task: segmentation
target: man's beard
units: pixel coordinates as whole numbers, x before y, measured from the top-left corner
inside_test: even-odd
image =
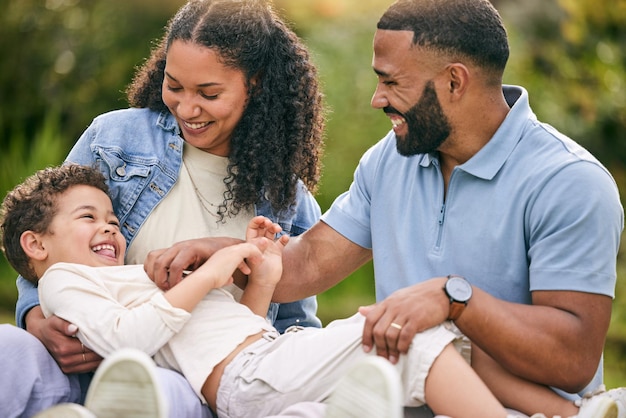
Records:
[[[396,146],[399,153],[404,156],[410,156],[422,153],[428,153],[436,151],[443,142],[447,139],[451,132],[451,128],[447,118],[443,112],[435,90],[433,80],[427,82],[420,98],[416,104],[403,115],[406,122],[408,133],[402,137],[397,137]]]

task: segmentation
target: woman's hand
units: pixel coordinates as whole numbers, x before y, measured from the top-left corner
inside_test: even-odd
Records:
[[[217,251],[222,248],[242,242],[242,240],[228,237],[219,237],[215,238],[204,238],[188,240],[179,242],[166,249],[155,250],[150,252],[147,256],[144,262],[144,269],[148,275],[156,284],[161,290],[168,290],[180,282],[186,274],[186,272],[195,270],[199,267]]]
[[[75,336],[78,330],[76,326],[56,316],[45,318],[39,306],[31,309],[26,317],[27,330],[41,341],[53,357],[63,372],[67,374],[74,373],[83,373],[93,371],[98,367],[102,360],[100,356],[83,345]]]

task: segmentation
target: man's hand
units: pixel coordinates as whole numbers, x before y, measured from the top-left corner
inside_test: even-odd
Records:
[[[445,277],[439,277],[396,291],[386,299],[376,304],[360,308],[359,312],[366,317],[362,341],[365,351],[369,352],[375,346],[377,354],[390,360],[393,364],[397,363],[400,354],[407,352],[414,336],[418,333],[441,323],[449,316],[449,303],[443,290],[446,279]]]
[[[78,338],[75,337],[78,328],[74,325],[58,317],[54,316],[46,319],[43,315],[41,308],[38,306],[31,309],[26,317],[27,330],[41,341],[56,361],[63,372],[67,374],[74,373],[83,373],[95,370],[99,365],[102,360],[100,356],[83,345]]]
[[[180,282],[184,277],[184,272],[196,270],[200,266],[218,250],[225,247],[242,242],[242,240],[226,237],[219,237],[217,238],[204,238],[188,240],[177,243],[166,249],[154,250],[148,254],[144,263],[144,269],[148,275],[156,284],[161,290],[168,290]]]

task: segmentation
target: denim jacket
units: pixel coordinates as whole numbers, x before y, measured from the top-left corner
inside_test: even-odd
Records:
[[[147,109],[132,108],[114,111],[98,116],[81,136],[68,155],[66,162],[95,166],[104,174],[107,179],[114,207],[121,226],[121,231],[130,245],[144,222],[155,207],[169,192],[177,180],[182,163],[183,140],[176,120],[169,112],[158,112]],[[297,236],[312,226],[321,216],[320,207],[301,181],[298,185],[296,205],[288,210],[275,214],[262,192],[255,208],[256,215],[264,215],[280,225],[285,233]],[[281,333],[290,325],[313,326],[321,327],[321,321],[316,317],[317,301],[314,296],[297,302],[282,304],[271,304],[267,317]],[[25,315],[31,308],[39,304],[37,287],[19,276],[17,282],[19,296],[16,308],[16,324],[25,328]]]

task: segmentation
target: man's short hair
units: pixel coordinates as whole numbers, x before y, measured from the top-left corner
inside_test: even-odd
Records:
[[[413,41],[414,45],[447,54],[453,57],[465,57],[478,66],[501,76],[504,71],[509,55],[509,48],[506,30],[498,12],[488,0],[398,0],[390,6],[378,22],[377,28],[381,30],[405,30],[414,32]]]

